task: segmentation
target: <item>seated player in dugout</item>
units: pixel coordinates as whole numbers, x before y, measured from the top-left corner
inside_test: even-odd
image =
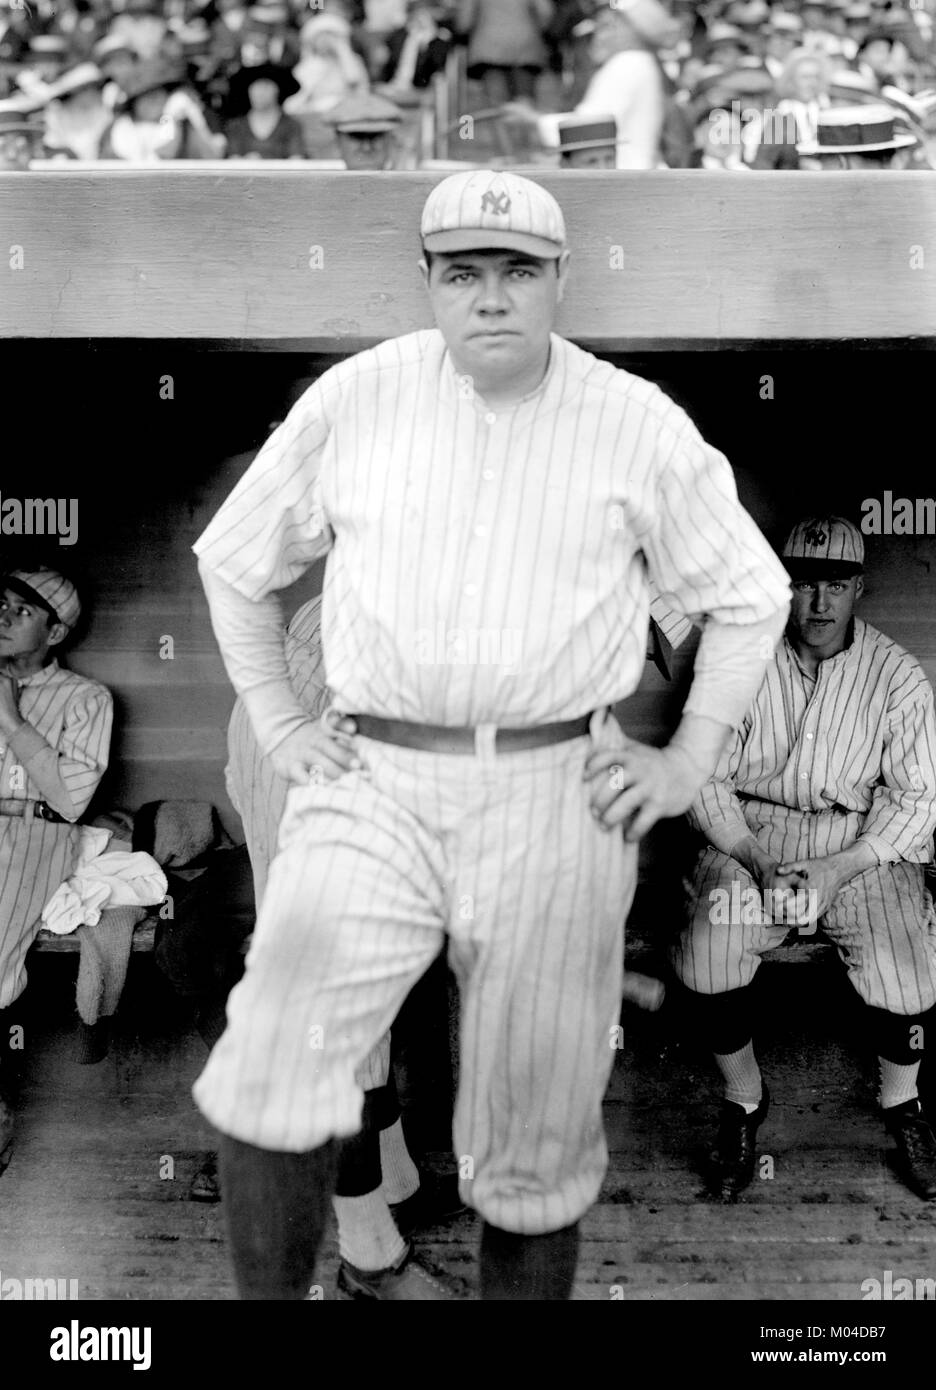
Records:
[[[0,1173],[12,1155],[15,1082],[23,1052],[22,1024],[15,1006],[27,984],[25,957],[41,926],[41,911],[52,894],[72,873],[77,861],[79,834],[76,822],[86,809],[107,766],[112,723],[112,698],[105,687],[60,667],[56,654],[78,622],[82,604],[71,580],[49,568],[15,569],[0,577]]]
[[[936,915],[924,881],[924,865],[931,862],[936,809],[936,725],[932,687],[917,660],[854,612],[864,588],[864,541],[859,529],[841,517],[803,519],[792,531],[781,553],[794,585],[789,624],[751,708],[689,812],[689,821],[708,841],[696,864],[690,892],[688,919],[673,955],[675,971],[686,988],[691,1030],[712,1053],[725,1084],[713,1179],[716,1193],[730,1201],[753,1180],[756,1132],[767,1114],[769,1098],[754,1052],[751,986],[762,952],[784,941],[793,924],[819,926],[835,945],[865,1009],[868,1035],[880,1060],[880,1103],[886,1130],[896,1142],[899,1172],[923,1199],[936,1199],[936,1140],[921,1111],[916,1084],[924,1047],[936,1026]]]

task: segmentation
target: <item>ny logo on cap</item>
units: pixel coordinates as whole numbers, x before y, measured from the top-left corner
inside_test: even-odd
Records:
[[[819,547],[825,545],[828,540],[828,535],[820,526],[815,526],[806,531],[804,539],[808,545]]]
[[[482,213],[489,210],[498,215],[505,215],[510,211],[511,199],[506,192],[496,194],[489,190],[484,193],[481,202],[481,209]]]

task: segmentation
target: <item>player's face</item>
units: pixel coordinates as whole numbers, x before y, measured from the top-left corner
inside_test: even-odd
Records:
[[[5,589],[0,594],[0,668],[13,665],[22,670],[38,670],[44,665],[50,648],[60,639],[61,625],[54,623],[50,624],[46,610],[37,605],[33,605],[13,590]]]
[[[830,656],[844,648],[855,605],[863,590],[863,581],[860,575],[856,577],[814,581],[795,580],[792,585],[793,593],[789,623],[790,638],[793,642]]]
[[[544,356],[566,280],[568,252],[557,260],[547,260],[512,251],[469,252],[433,256],[431,270],[424,272],[437,325],[460,370],[476,378],[482,384],[521,373]]]

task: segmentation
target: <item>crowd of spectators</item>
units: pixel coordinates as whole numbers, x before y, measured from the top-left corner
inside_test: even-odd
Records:
[[[453,160],[638,169],[683,168],[746,170],[845,167],[936,167],[936,0],[827,0],[666,0],[356,0],[0,0],[0,168],[24,167],[31,160],[309,159],[342,161],[350,167],[415,167],[420,112],[453,52],[462,54],[464,110],[449,110]]]

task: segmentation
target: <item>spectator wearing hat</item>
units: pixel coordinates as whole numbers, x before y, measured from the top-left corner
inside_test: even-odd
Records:
[[[22,67],[17,78],[17,87],[29,96],[44,94],[48,87],[59,79],[69,66],[69,47],[67,39],[60,35],[36,35],[30,39]]]
[[[255,5],[248,9],[241,33],[240,57],[243,65],[252,66],[268,63],[289,68],[294,67],[299,58],[299,45],[298,38],[291,25],[288,6],[280,0],[275,3],[267,3]]]
[[[776,81],[781,75],[785,62],[801,43],[803,28],[800,16],[781,12],[773,16],[765,41],[764,64],[771,77]]]
[[[375,93],[362,93],[351,96],[331,110],[324,119],[335,128],[340,152],[347,168],[353,170],[385,170],[394,166],[395,145],[394,136],[402,120],[403,112],[387,98]]]
[[[829,91],[831,76],[829,62],[821,51],[802,48],[794,51],[788,59],[776,83],[776,89],[779,100],[775,111],[779,117],[791,116],[795,122],[797,142],[814,139],[820,112],[831,105]]]
[[[821,930],[834,944],[861,1005],[864,1033],[878,1059],[883,1127],[895,1142],[902,1178],[922,1199],[936,1199],[936,1140],[921,1111],[917,1087],[922,1041],[936,1026],[936,953],[933,948],[933,904],[924,881],[924,866],[932,862],[936,807],[936,717],[932,685],[917,660],[854,611],[864,591],[864,539],[858,527],[844,517],[806,517],[793,528],[782,551],[794,591],[788,625],[754,700],[689,812],[690,823],[706,840],[691,879],[687,922],[672,957],[691,1027],[704,1049],[713,1054],[725,1086],[712,1185],[721,1198],[732,1200],[754,1179],[757,1131],[768,1112],[769,1098],[753,1047],[756,1007],[751,988],[763,952],[785,940],[791,929]],[[716,908],[722,892],[745,907]]]
[[[618,126],[617,168],[634,170],[659,168],[666,110],[665,79],[655,49],[671,40],[675,28],[669,14],[653,0],[616,0],[616,4],[603,6],[597,14],[591,38],[591,55],[595,69],[584,96],[575,109],[575,115],[600,117],[613,116]],[[559,145],[559,124],[568,118],[569,113],[536,114],[515,103],[504,108],[508,120],[533,122],[538,128],[541,139],[552,148]]]
[[[323,119],[328,112],[348,97],[369,91],[369,77],[364,61],[352,48],[350,22],[342,15],[325,12],[314,15],[304,24],[300,34],[301,57],[293,72],[301,90],[284,101],[284,110],[301,124],[306,157],[317,159],[337,157],[338,151],[334,128]]]
[[[129,42],[141,60],[150,62],[156,60],[160,55],[163,40],[168,28],[168,22],[160,6],[150,0],[131,0],[125,10],[113,19],[111,31]]]
[[[194,96],[183,87],[187,76],[184,66],[157,60],[141,63],[129,80],[124,111],[114,120],[102,157],[145,163],[160,160],[183,159],[212,159],[222,157],[226,142],[223,136],[211,132],[202,109]]]
[[[10,1030],[18,1024],[17,1003],[26,985],[25,955],[41,927],[41,911],[55,890],[70,877],[78,860],[79,836],[76,822],[83,815],[108,764],[113,709],[111,695],[102,685],[63,669],[56,657],[80,617],[81,605],[76,588],[63,574],[48,568],[32,567],[9,570],[0,580],[0,1012],[0,1173],[6,1168],[12,1154],[16,1076],[10,1072],[22,1054],[9,1050]]]
[[[112,110],[116,110],[123,103],[128,83],[139,62],[138,55],[129,40],[116,33],[110,33],[96,43],[93,51],[94,59],[107,80],[103,92],[105,104]]]
[[[28,170],[30,161],[34,157],[42,142],[42,123],[25,109],[23,100],[14,98],[0,101],[0,172]]]
[[[724,71],[731,71],[737,69],[745,58],[751,56],[751,39],[739,26],[719,21],[712,24],[707,34],[705,49],[705,56],[707,63]]]
[[[893,106],[863,104],[837,107],[820,113],[815,136],[798,144],[802,168],[813,171],[906,169],[910,166],[919,143],[916,135],[905,128],[899,128]]]
[[[89,161],[109,157],[104,151],[114,115],[103,99],[104,75],[95,64],[86,61],[65,73],[47,89],[45,156],[52,159],[76,159]]]
[[[856,55],[856,71],[873,81],[878,92],[887,84],[899,85],[907,70],[909,56],[905,46],[893,33],[883,29],[871,29],[858,48]]]
[[[574,115],[562,121],[558,126],[559,139],[560,167],[569,168],[612,169],[616,168],[617,144],[617,124],[613,116],[601,117]]]
[[[241,69],[231,84],[231,100],[233,105],[245,104],[248,108],[244,114],[230,119],[224,125],[228,158],[301,159],[304,154],[302,132],[298,122],[282,110],[283,100],[298,90],[298,84],[288,69],[272,64],[263,64],[256,67]]]

